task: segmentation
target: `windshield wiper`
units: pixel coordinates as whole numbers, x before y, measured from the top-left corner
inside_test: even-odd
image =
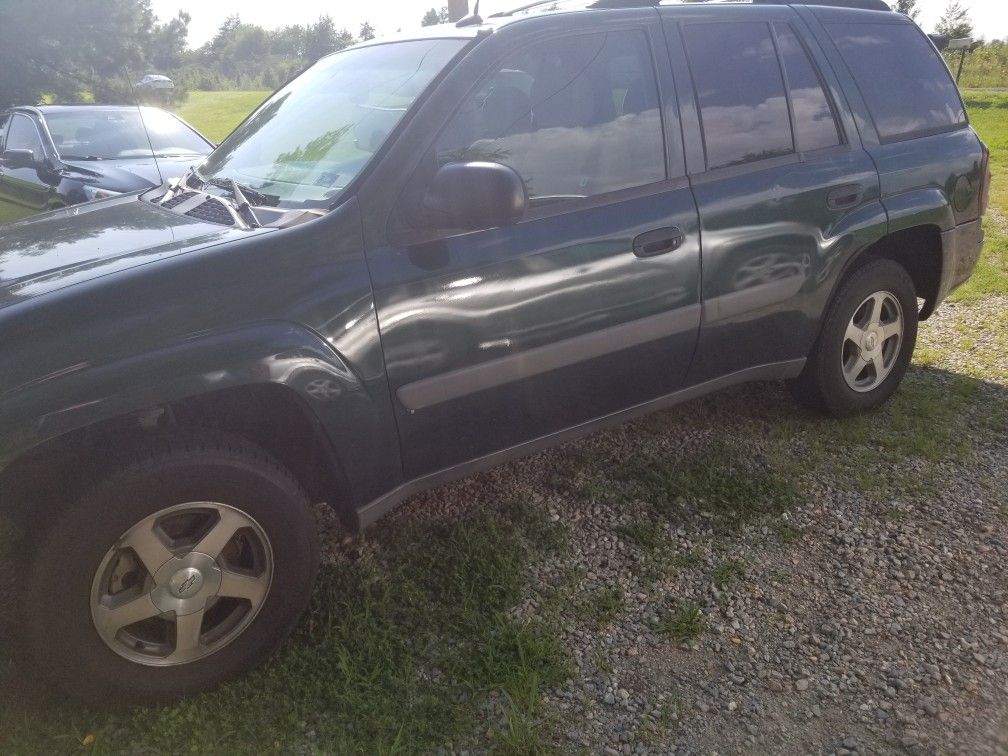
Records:
[[[99,161],[105,159],[98,156],[90,155],[80,156],[82,155],[64,155],[60,156],[65,160],[86,161]]]
[[[210,178],[205,182],[211,185],[231,191],[236,200],[240,202],[246,198],[255,205],[274,207],[279,206],[280,196],[265,194],[245,185],[237,182],[229,178]],[[244,196],[239,200],[239,194]]]

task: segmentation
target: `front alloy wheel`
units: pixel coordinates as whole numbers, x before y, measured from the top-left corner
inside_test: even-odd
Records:
[[[318,560],[317,525],[303,489],[286,469],[262,449],[237,436],[201,430],[175,431],[171,434],[130,441],[130,456],[102,477],[80,500],[67,506],[33,556],[22,596],[26,611],[25,637],[37,668],[70,695],[89,703],[149,703],[166,701],[207,689],[258,666],[276,649],[293,628],[308,602]],[[52,628],[59,627],[59,642],[53,642]]]
[[[254,620],[269,593],[273,571],[271,546],[265,533],[254,519],[233,507],[217,503],[184,503],[150,515],[125,533],[103,558],[94,578],[91,602],[92,619],[100,636],[113,651],[131,661],[156,666],[185,664],[215,653],[235,639]]]

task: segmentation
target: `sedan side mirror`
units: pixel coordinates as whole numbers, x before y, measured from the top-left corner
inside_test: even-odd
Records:
[[[449,163],[438,170],[429,187],[423,202],[423,209],[429,223],[437,227],[470,230],[479,230],[510,225],[518,221],[524,214],[527,203],[527,194],[523,179],[511,168],[495,162]]]
[[[1,157],[6,166],[11,169],[30,168],[36,166],[36,159],[33,151],[29,149],[11,149],[3,152]]]

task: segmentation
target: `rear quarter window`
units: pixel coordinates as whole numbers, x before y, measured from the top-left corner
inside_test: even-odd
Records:
[[[881,141],[892,142],[957,129],[968,124],[961,98],[948,70],[931,44],[916,27],[908,24],[842,23],[828,25],[828,29],[864,97]]]

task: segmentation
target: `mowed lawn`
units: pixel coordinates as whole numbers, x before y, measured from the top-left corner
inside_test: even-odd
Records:
[[[384,522],[347,548],[330,545],[310,609],[287,647],[260,671],[205,695],[170,706],[113,712],[70,704],[54,692],[40,688],[14,646],[0,638],[0,753],[108,752],[153,753],[262,752],[411,753],[480,746],[507,753],[531,753],[563,748],[564,716],[544,702],[543,694],[573,674],[561,623],[554,620],[557,603],[570,600],[561,575],[554,585],[535,586],[542,610],[531,620],[512,610],[529,594],[533,562],[565,553],[570,525],[551,521],[538,493],[511,486],[512,473],[506,469],[424,495],[391,522]],[[809,433],[824,449],[804,451],[802,465],[824,468],[845,463],[833,453],[842,444],[852,460],[876,458],[881,452],[937,462],[960,452],[976,416],[991,413],[982,393],[936,378],[934,371],[917,369],[879,422],[858,418],[840,423],[811,418],[789,407],[751,424],[739,410],[739,432],[786,438]],[[978,276],[955,297],[973,301],[1008,291],[1008,94],[969,96],[972,120],[994,152],[995,186],[987,225],[988,245]],[[680,470],[670,478],[672,490],[695,498],[728,501],[752,507],[752,499],[780,499],[782,508],[796,505],[806,493],[793,490],[793,454],[767,453],[765,479],[709,475],[739,456],[732,432],[717,442],[730,448],[719,456],[699,452],[687,478]],[[196,93],[182,114],[213,138],[221,138],[266,93]],[[463,514],[441,515],[438,500],[445,496],[472,502]],[[541,481],[544,490],[570,477],[559,451],[555,470]],[[852,486],[884,486],[876,477],[851,475]],[[909,496],[910,479],[891,482]],[[582,460],[587,469],[601,469],[598,461]],[[592,490],[584,490],[585,507],[590,507]]]
[[[268,97],[271,92],[265,91],[194,91],[189,94],[187,101],[177,109],[178,114],[213,142],[219,144],[245,117]]]

